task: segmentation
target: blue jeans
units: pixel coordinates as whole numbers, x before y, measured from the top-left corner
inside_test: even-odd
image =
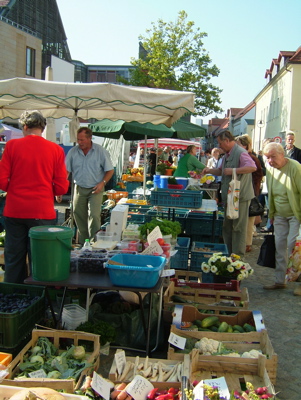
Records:
[[[56,225],[56,219],[51,220],[37,219],[26,219],[6,217],[4,218],[6,232],[4,253],[5,261],[5,274],[4,281],[10,283],[23,283],[28,275],[27,272],[26,257],[28,253],[30,262],[30,243],[28,234],[31,227],[45,225]]]

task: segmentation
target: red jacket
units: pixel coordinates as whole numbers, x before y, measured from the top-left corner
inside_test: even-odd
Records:
[[[56,144],[36,135],[29,135],[23,138],[11,140],[7,142],[0,164],[0,188],[7,193],[6,202],[3,215],[8,217],[17,218],[54,219],[56,216],[54,208],[54,196],[66,194],[70,182],[67,179],[67,173],[65,165],[65,157],[63,149]]]

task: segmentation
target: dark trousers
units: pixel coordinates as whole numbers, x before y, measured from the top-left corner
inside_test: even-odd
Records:
[[[28,274],[27,273],[26,256],[29,255],[29,261],[30,259],[30,243],[28,234],[30,228],[43,225],[56,225],[56,219],[51,220],[37,219],[25,219],[6,217],[4,220],[6,233],[4,254],[5,260],[5,276],[4,281],[10,283],[23,283]]]

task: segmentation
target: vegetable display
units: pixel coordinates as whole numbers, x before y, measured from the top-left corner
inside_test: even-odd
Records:
[[[76,330],[78,331],[91,333],[95,334],[100,335],[100,345],[104,345],[109,342],[110,343],[114,341],[116,336],[116,331],[114,327],[110,324],[104,321],[97,321],[93,322],[87,321],[78,326]]]
[[[12,396],[11,395],[10,400],[41,400],[39,399],[48,400],[63,400],[66,398],[60,394],[56,391],[52,389],[48,388],[40,387],[32,387],[34,388],[29,388],[23,389],[19,391]]]
[[[28,308],[31,305],[41,298],[38,296],[32,297],[28,295],[22,295],[15,293],[10,294],[6,294],[0,293],[0,312],[3,313],[12,313],[21,312]]]
[[[170,235],[170,234],[175,238],[181,233],[182,229],[181,224],[177,221],[173,221],[157,218],[153,218],[151,221],[144,224],[139,227],[141,237],[146,238],[149,233],[158,226],[159,226],[160,229],[163,236],[166,235]]]
[[[45,337],[40,337],[37,342],[36,346],[31,349],[24,357],[24,362],[18,365],[21,372],[17,376],[18,378],[22,377],[25,378],[29,377],[31,372],[39,370],[44,370],[48,378],[57,379],[72,379],[77,380],[85,369],[92,366],[92,364],[86,361],[86,353],[83,346],[75,346],[73,345],[63,353],[59,354],[57,348]]]

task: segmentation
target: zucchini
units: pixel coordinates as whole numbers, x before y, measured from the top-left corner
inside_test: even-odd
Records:
[[[190,302],[177,295],[172,295],[171,298],[172,301],[176,303],[188,303]]]
[[[219,321],[219,318],[216,316],[212,316],[204,318],[201,322],[201,327],[204,328],[209,328],[214,325]]]
[[[218,328],[218,332],[227,332],[228,328],[228,323],[224,321],[225,322],[222,322],[220,326]]]
[[[238,331],[241,333],[244,333],[245,332],[243,328],[244,327],[242,327],[239,325],[234,325],[233,328],[233,330]]]
[[[228,324],[227,333],[232,333],[233,332],[233,328],[230,324],[229,326]]]
[[[210,327],[210,330],[214,332],[218,332],[218,327],[214,325]]]
[[[193,324],[199,327],[202,327],[202,321],[200,320],[196,320],[192,322],[194,323]]]
[[[246,331],[244,332],[249,332],[256,331],[255,327],[247,323],[246,323],[243,325],[243,329]]]

